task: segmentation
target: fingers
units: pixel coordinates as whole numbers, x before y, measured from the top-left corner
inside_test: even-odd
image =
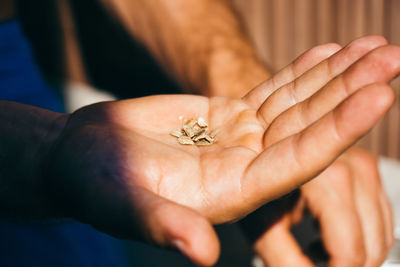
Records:
[[[212,266],[217,261],[219,254],[219,244],[217,236],[211,224],[203,217],[194,211],[190,209],[160,197],[144,189],[139,189],[137,195],[135,196],[136,218],[142,225],[143,231],[149,241],[161,246],[174,247],[197,264],[204,266]]]
[[[381,185],[375,157],[371,154],[360,149],[352,148],[315,179],[302,187],[302,192],[312,213],[319,220],[321,228],[323,241],[330,256],[330,266],[380,266],[385,259],[391,245],[387,239],[386,232],[392,227],[383,210],[388,207],[381,203],[381,196],[384,196]],[[391,238],[393,239],[393,232]]]
[[[393,246],[395,242],[394,233],[394,229],[393,214],[390,203],[387,196],[383,191],[380,195],[380,199],[382,207],[382,210],[385,221],[385,226],[386,224],[385,231],[385,236],[387,247],[389,248],[393,247]]]
[[[258,206],[291,191],[314,177],[331,163],[342,152],[359,138],[372,128],[375,123],[379,120],[390,107],[394,100],[394,94],[390,87],[384,84],[372,84],[358,91],[340,105],[313,124],[301,132],[285,139],[268,148],[253,160],[246,170],[241,182],[242,195],[249,205]]]
[[[329,58],[323,61],[305,73],[297,79],[275,91],[262,105],[258,111],[259,115],[265,122],[268,125],[281,113],[293,105],[306,99],[317,91],[329,81],[345,70],[352,64],[370,51],[387,43],[383,37],[377,36],[368,36],[354,41],[337,53]]]
[[[266,265],[271,267],[278,266],[285,266],[289,267],[294,266],[300,266],[305,267],[310,266],[314,266],[308,257],[304,255],[301,248],[297,243],[290,231],[288,223],[283,222],[279,222],[273,226],[258,239],[254,246],[255,249],[258,254],[263,260]]]
[[[298,57],[293,63],[287,66],[276,74],[270,79],[267,80],[249,92],[243,99],[245,101],[252,107],[257,110],[261,104],[276,90],[282,86],[293,81],[295,79],[314,66],[338,51],[341,48],[338,44],[332,43],[317,46],[307,51],[303,54]]]
[[[362,224],[362,229],[365,241],[366,253],[366,266],[378,266],[382,264],[385,259],[394,239],[392,229],[392,221],[391,214],[385,214],[390,207],[388,203],[382,202],[384,194],[379,175],[376,158],[367,152],[360,149],[352,149],[346,158],[349,163],[352,172],[354,183],[354,197],[357,208]]]
[[[318,219],[320,227],[322,239],[324,246],[330,257],[329,266],[364,266],[366,255],[364,237],[362,230],[362,223],[358,215],[357,207],[354,202],[353,187],[353,181],[350,170],[347,165],[336,161],[315,179],[302,187],[303,194],[306,199],[309,210]]]
[[[385,227],[383,214],[380,201],[376,189],[372,188],[373,184],[369,184],[359,181],[363,179],[356,179],[355,192],[355,200],[360,218],[362,222],[361,227],[365,239],[366,255],[366,266],[378,266],[382,264],[386,257],[388,250],[385,237]],[[364,175],[364,179],[371,175],[365,172],[365,173],[361,174]]]
[[[390,46],[384,46],[376,49],[365,56],[353,65],[342,74],[333,79],[322,89],[309,98],[287,110],[274,120],[268,130],[264,137],[264,145],[268,146],[284,138],[300,131],[332,109],[347,97],[356,91],[357,89],[369,84],[377,82],[388,82],[400,73],[400,47]]]

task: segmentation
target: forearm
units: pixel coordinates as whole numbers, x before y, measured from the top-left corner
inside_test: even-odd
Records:
[[[0,212],[3,216],[20,217],[41,217],[49,215],[50,206],[46,198],[45,190],[43,186],[43,164],[52,144],[59,134],[64,124],[66,119],[65,115],[34,107],[12,102],[0,101],[0,208]]]
[[[252,48],[243,31],[238,19],[227,1],[203,0],[139,0],[135,1],[121,0],[103,0],[106,7],[120,19],[133,36],[147,46],[150,51],[173,76],[180,82],[183,87],[199,93],[210,95],[220,95],[241,96],[260,82],[268,78],[269,74],[258,60]]]

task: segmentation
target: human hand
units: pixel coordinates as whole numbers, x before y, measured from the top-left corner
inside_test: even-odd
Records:
[[[310,79],[296,79],[296,88],[300,92],[312,89],[321,93],[309,98],[310,106],[301,110],[296,107],[303,104],[293,104],[293,109],[283,105],[278,113],[277,106],[271,107],[270,98],[288,90],[283,87],[267,98],[272,87],[264,86],[258,87],[241,100],[221,97],[207,97],[184,95],[154,96],[124,101],[101,103],[86,107],[72,114],[49,156],[45,173],[50,200],[54,202],[54,208],[61,215],[74,217],[110,234],[125,238],[141,238],[162,246],[175,246],[198,264],[211,265],[216,261],[219,250],[218,240],[211,225],[236,220],[269,201],[289,192],[317,175],[348,147],[369,130],[383,115],[393,102],[394,96],[390,87],[384,83],[395,77],[399,70],[400,47],[387,46],[372,52],[349,69],[331,64],[331,71],[321,75],[321,66],[317,66],[308,74]],[[169,132],[180,127],[179,115],[188,118],[201,116],[207,119],[211,129],[219,129],[218,140],[214,145],[206,147],[186,146],[178,144],[175,138],[169,136]],[[282,117],[293,126],[285,138],[272,144],[270,137],[276,135],[276,124]],[[365,79],[364,71],[373,66],[386,65]],[[272,80],[277,85],[279,80],[289,72],[288,68]],[[296,125],[298,116],[307,116],[302,125]],[[331,99],[319,96],[331,95]],[[276,117],[271,124],[272,113]],[[291,69],[296,70],[297,61]],[[342,94],[346,89],[349,95]]]
[[[392,216],[389,202],[382,187],[375,157],[366,151],[356,148],[352,148],[344,154],[316,178],[301,187],[301,196],[297,203],[291,207],[284,207],[285,203],[272,203],[281,208],[277,213],[286,209],[286,211],[280,213],[280,217],[275,216],[275,221],[271,223],[269,228],[256,240],[254,248],[268,266],[314,266],[297,243],[291,232],[291,227],[301,221],[305,209],[309,210],[311,214],[318,220],[320,226],[322,241],[329,256],[329,266],[380,266],[385,259],[388,251],[394,243]],[[272,214],[257,214],[265,216],[270,218]]]
[[[255,249],[269,266],[288,266],[300,264],[306,266],[312,265],[310,261],[301,251],[290,231],[290,227],[298,223],[306,206],[319,220],[323,231],[322,235],[324,243],[331,257],[330,264],[336,266],[360,265],[365,266],[380,266],[393,242],[393,233],[392,228],[390,206],[380,184],[376,161],[370,154],[359,149],[353,149],[346,153],[317,178],[301,187],[302,197],[294,210],[284,206],[294,205],[287,198],[264,208],[242,223],[245,229],[250,229],[257,229],[259,237],[255,245]],[[384,40],[378,37],[370,36],[354,41],[344,49],[338,52],[325,62],[340,62],[345,68],[375,48],[387,44]],[[307,52],[298,59],[300,76],[307,71],[306,64],[310,60],[316,62],[324,59],[340,47],[333,48],[325,45],[315,49],[321,54]],[[292,131],[292,125],[284,123],[284,118],[281,123],[276,123],[275,134],[270,136],[270,143],[278,141]],[[276,100],[282,100],[282,96],[278,96]],[[279,136],[278,133],[283,133],[283,137]],[[275,214],[265,214],[269,211]],[[259,224],[264,222],[264,226]],[[318,63],[322,65],[326,63]]]

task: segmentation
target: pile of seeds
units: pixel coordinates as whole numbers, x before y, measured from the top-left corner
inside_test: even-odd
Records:
[[[204,118],[200,117],[197,119],[188,119],[180,130],[175,130],[170,133],[172,136],[177,137],[178,142],[183,145],[192,145],[205,146],[213,144],[215,141],[215,137],[218,131],[214,130],[208,133],[208,125]]]

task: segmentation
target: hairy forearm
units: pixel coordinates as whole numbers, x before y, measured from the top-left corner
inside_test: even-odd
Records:
[[[0,101],[0,214],[4,216],[19,217],[39,217],[48,216],[50,212],[50,204],[46,198],[45,190],[43,186],[43,168],[45,163],[45,159],[50,149],[52,144],[59,134],[66,120],[66,115],[34,107],[13,102],[4,101]]]
[[[241,96],[270,75],[257,59],[254,51],[245,35],[237,17],[227,1],[219,0],[139,0],[135,1],[121,0],[102,0],[105,5],[114,15],[120,19],[133,36],[147,46],[150,51],[173,76],[180,82],[183,87],[202,94],[215,95]]]

